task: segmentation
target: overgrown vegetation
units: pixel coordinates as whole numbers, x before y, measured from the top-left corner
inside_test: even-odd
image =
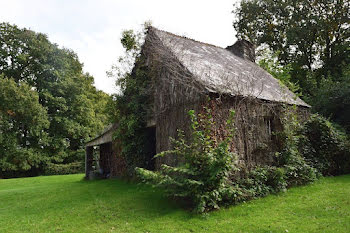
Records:
[[[118,80],[125,82],[121,87],[123,94],[119,95],[115,95],[115,107],[119,110],[116,117],[118,125],[117,131],[115,133],[114,137],[119,142],[122,149],[121,156],[125,159],[128,170],[127,172],[129,176],[133,176],[133,168],[136,166],[147,167],[148,164],[144,163],[149,160],[144,157],[148,154],[145,146],[148,141],[146,128],[147,114],[149,110],[150,100],[150,93],[146,91],[150,81],[146,71],[144,71],[145,67],[139,67],[131,74],[127,74],[124,77],[125,80]]]
[[[193,111],[190,111],[192,135],[191,140],[187,142],[183,132],[179,131],[178,140],[173,140],[175,149],[162,152],[156,156],[166,156],[164,155],[178,156],[185,161],[181,165],[174,167],[162,164],[160,172],[154,172],[140,168],[136,168],[137,175],[145,182],[153,184],[156,186],[164,188],[167,193],[170,197],[179,198],[187,201],[196,212],[202,212],[213,209],[217,209],[222,205],[237,201],[236,197],[240,195],[238,190],[233,187],[230,183],[229,176],[237,169],[234,163],[235,155],[230,151],[229,144],[233,136],[234,127],[233,122],[234,112],[232,111],[226,125],[230,133],[222,142],[213,142],[211,135],[214,123],[209,108],[206,115],[199,115],[199,120]]]
[[[136,33],[132,30],[123,31],[122,35],[121,42],[125,50],[125,55],[120,57],[118,64],[112,67],[108,75],[117,77],[117,85],[120,89],[118,93],[113,96],[114,102],[112,116],[113,120],[118,123],[118,127],[115,133],[114,137],[120,144],[120,148],[122,148],[121,155],[126,162],[127,176],[132,177],[134,174],[134,167],[142,167],[150,169],[151,165],[146,162],[151,160],[145,156],[149,155],[147,145],[148,135],[145,129],[149,114],[151,110],[151,79],[148,75],[148,67],[142,61],[143,58],[140,53],[142,43],[149,23],[144,23],[142,32]],[[134,68],[133,64],[138,64]]]
[[[305,124],[301,129],[300,133],[302,136],[299,143],[299,148],[303,156],[311,166],[317,169],[322,175],[336,175],[345,174],[350,172],[350,146],[349,141],[345,133],[334,127],[331,122],[318,115],[313,115]]]
[[[278,52],[274,52],[270,50],[271,49],[264,47],[266,48],[258,48],[258,51],[256,51],[258,58],[257,64],[258,63],[260,67],[261,67],[271,74],[271,75],[277,79],[290,90],[298,95],[302,95],[301,90],[297,82],[293,82],[292,80],[291,73],[293,69],[291,65],[291,64],[282,65],[280,61],[278,59]]]
[[[303,185],[315,181],[317,177],[317,170],[307,162],[300,150],[301,141],[300,141],[303,136],[300,131],[303,126],[298,120],[294,109],[290,107],[286,107],[286,111],[282,120],[284,126],[283,131],[276,133],[279,138],[282,142],[282,150],[277,152],[274,156],[274,163],[267,166],[259,166],[251,170],[248,174],[237,181],[240,186],[247,193],[246,195],[247,199],[265,196],[271,193],[277,193],[293,186]]]
[[[285,178],[288,186],[299,185],[305,184],[314,181],[316,178],[316,170],[307,163],[304,158],[300,152],[298,147],[300,140],[302,136],[299,132],[299,129],[302,127],[298,119],[298,116],[295,109],[290,108],[292,107],[287,107],[284,116],[282,120],[283,126],[283,131],[279,133],[281,135],[277,135],[283,140],[283,149],[279,152],[276,153],[276,165],[284,169],[285,174]]]
[[[164,189],[168,196],[183,200],[196,212],[200,213],[210,210],[219,208],[228,204],[232,204],[283,191],[288,187],[302,185],[315,181],[321,175],[350,173],[350,149],[346,147],[347,139],[341,134],[325,119],[316,115],[302,125],[298,120],[295,109],[287,106],[283,120],[284,130],[277,135],[282,141],[283,146],[281,151],[276,152],[274,164],[267,166],[260,166],[253,169],[246,174],[240,173],[236,165],[237,161],[229,148],[230,142],[233,138],[234,129],[232,115],[226,123],[230,133],[223,141],[217,142],[212,138],[214,122],[209,109],[205,115],[199,114],[197,118],[193,111],[190,111],[192,133],[190,138],[184,136],[183,132],[179,131],[178,140],[172,139],[175,149],[161,153],[155,156],[177,156],[184,161],[175,167],[163,164],[160,171],[151,171],[137,167],[136,172],[142,181]]]
[[[133,168],[137,166],[136,172],[143,181],[164,188],[168,196],[185,201],[197,212],[203,212],[229,204],[251,199],[282,191],[289,187],[306,184],[314,181],[322,175],[335,175],[350,172],[348,165],[349,155],[348,138],[320,116],[312,116],[310,120],[302,124],[298,121],[295,109],[287,108],[282,122],[284,129],[276,135],[282,142],[282,149],[275,154],[273,163],[266,166],[262,165],[241,176],[237,176],[236,160],[230,150],[228,141],[233,139],[230,135],[221,142],[217,142],[211,138],[211,128],[212,120],[210,114],[197,118],[194,112],[190,112],[192,132],[190,140],[180,131],[177,140],[173,140],[174,150],[159,153],[157,156],[178,156],[184,161],[177,167],[162,165],[160,171],[154,172],[147,170],[145,154],[147,148],[145,128],[151,106],[151,82],[147,68],[143,66],[142,55],[140,51],[142,39],[147,28],[138,34],[131,30],[123,32],[122,43],[126,51],[126,56],[120,59],[120,64],[137,65],[131,70],[122,71],[124,66],[113,67],[117,74],[121,93],[115,96],[117,111],[114,115],[120,125],[115,136],[121,145],[123,158],[127,161],[128,175],[133,175]],[[291,90],[296,92],[310,103],[317,103],[316,109],[321,109],[325,106],[331,108],[337,91],[341,89],[340,95],[341,104],[334,104],[337,109],[333,108],[323,115],[337,120],[345,127],[348,119],[340,113],[345,113],[347,86],[342,84],[346,75],[346,61],[349,57],[347,35],[344,30],[347,24],[343,17],[349,9],[349,4],[324,2],[288,1],[282,3],[259,0],[255,1],[243,1],[236,10],[238,18],[235,24],[239,38],[249,39],[266,49],[258,64],[278,79]],[[310,34],[305,29],[307,25],[316,26],[311,22],[315,17],[321,25],[327,24],[323,17],[336,10],[340,10],[332,22],[338,28],[333,28],[326,25],[324,29],[329,33],[319,32]],[[330,12],[318,12],[309,8],[310,4],[316,8],[329,7]],[[256,21],[254,10],[267,11],[267,15],[261,14]],[[320,101],[322,93],[328,93],[328,101]],[[287,22],[291,22],[294,27],[285,27]],[[338,85],[330,90],[333,84]],[[335,65],[334,60],[340,61]]]
[[[245,191],[246,195],[246,199],[268,196],[266,195],[273,193],[277,193],[281,191],[286,191],[287,183],[285,177],[285,171],[283,168],[279,168],[274,166],[260,166],[262,167],[257,167],[249,172],[246,176],[238,180],[237,182],[241,188]]]

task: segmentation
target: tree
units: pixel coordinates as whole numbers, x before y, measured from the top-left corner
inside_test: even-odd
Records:
[[[315,95],[315,97],[310,100],[314,110],[326,117],[330,119],[343,127],[350,134],[350,65],[348,68],[344,70],[340,81],[322,80],[320,88]]]
[[[326,0],[285,0],[281,1],[267,0],[243,0],[240,4],[234,11],[237,17],[234,24],[238,37],[249,40],[259,46],[266,43],[272,51],[278,54],[278,60],[284,65],[291,64],[292,68],[292,81],[299,84],[305,94],[312,95],[312,91],[320,85],[322,77],[330,78],[337,80],[341,75],[343,67],[350,61],[350,50],[348,49],[350,44],[350,2],[343,0],[330,1]]]
[[[97,91],[93,84],[94,80],[92,76],[82,71],[83,67],[75,53],[69,49],[61,48],[49,41],[46,35],[5,23],[0,23],[0,74],[11,78],[18,84],[27,84],[38,94],[39,102],[47,111],[47,117],[50,123],[48,128],[45,129],[48,143],[41,148],[50,158],[51,162],[62,163],[67,163],[73,161],[83,161],[83,153],[84,143],[89,139],[97,135],[104,127],[107,121],[107,115],[104,109],[110,96],[100,91]],[[81,153],[75,153],[79,149]]]
[[[49,125],[46,109],[40,104],[38,94],[28,85],[24,83],[18,84],[13,80],[0,75],[0,177],[7,176],[15,172],[18,174],[31,170],[32,174],[36,174],[41,164],[47,162],[47,156],[41,148],[47,146],[47,135],[45,132]]]
[[[295,93],[301,93],[299,85],[291,81],[291,76],[290,74],[292,70],[292,68],[290,64],[284,66],[279,62],[277,53],[273,53],[268,49],[265,48],[258,52],[259,54],[259,58],[258,62],[259,66],[266,70],[268,72],[275,78],[277,79],[289,89]]]

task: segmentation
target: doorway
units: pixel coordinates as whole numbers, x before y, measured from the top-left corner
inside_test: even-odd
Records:
[[[145,154],[146,152],[145,159],[146,157],[145,166],[146,166],[145,168],[149,170],[155,170],[155,161],[154,157],[156,154],[156,127],[154,126],[150,127],[147,127],[146,130],[146,137]]]

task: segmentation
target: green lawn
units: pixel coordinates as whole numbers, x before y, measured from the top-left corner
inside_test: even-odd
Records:
[[[291,189],[279,195],[273,195],[219,211],[212,212],[205,216],[197,216],[183,210],[174,203],[170,202],[159,193],[148,187],[132,184],[117,180],[83,181],[83,175],[67,175],[63,176],[53,176],[0,180],[0,232],[333,232],[350,232],[350,175],[345,176],[324,178],[311,185]]]

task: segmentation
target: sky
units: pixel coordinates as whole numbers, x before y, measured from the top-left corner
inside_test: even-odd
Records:
[[[0,0],[0,22],[6,22],[47,34],[50,41],[56,43],[61,47],[65,47],[71,49],[78,54],[80,60],[84,65],[84,71],[90,73],[95,79],[95,86],[99,89],[111,94],[116,92],[115,78],[107,77],[106,73],[123,53],[123,49],[120,43],[121,32],[126,29],[140,29],[142,24],[146,21],[151,21],[152,25],[160,29],[191,38],[196,40],[223,47],[233,44],[236,40],[235,31],[232,25],[234,17],[233,12],[233,5],[240,0],[175,0],[170,1],[164,0],[29,0]]]

